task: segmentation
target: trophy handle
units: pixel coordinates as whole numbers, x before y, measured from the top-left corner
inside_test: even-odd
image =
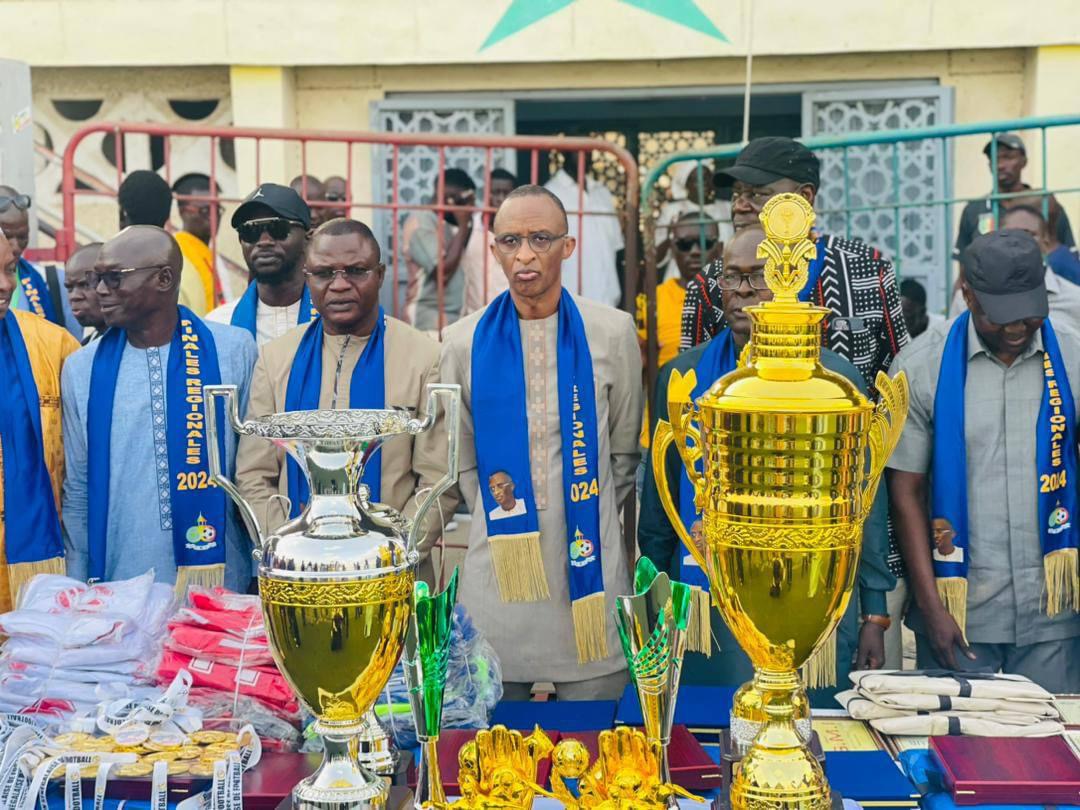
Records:
[[[427,385],[428,396],[426,414],[423,420],[412,420],[409,425],[409,432],[415,434],[431,429],[435,423],[439,397],[445,397],[448,401],[446,405],[448,434],[447,473],[439,480],[421,503],[414,516],[408,535],[408,547],[410,551],[416,550],[423,522],[427,512],[437,501],[439,497],[457,481],[459,468],[459,450],[461,389],[459,384],[438,383]]]
[[[880,397],[872,414],[868,439],[870,458],[870,467],[863,491],[863,512],[864,520],[871,510],[886,462],[895,448],[905,423],[909,404],[909,389],[905,371],[901,371],[894,379],[879,370],[875,382]]]
[[[659,420],[653,436],[651,448],[654,476],[659,498],[670,523],[684,546],[688,549],[704,572],[708,570],[707,563],[703,554],[698,548],[684,524],[669,487],[666,467],[667,451],[676,437],[672,425],[664,420]],[[700,484],[700,478],[688,463],[687,469],[697,493]],[[680,447],[680,453],[686,465],[686,458]],[[700,437],[695,436],[695,442]]]
[[[251,506],[242,496],[237,488],[223,473],[223,461],[220,457],[216,399],[221,398],[225,400],[225,412],[230,427],[237,433],[242,435],[248,432],[239,417],[237,390],[236,385],[212,385],[203,387],[203,402],[208,448],[208,459],[211,477],[214,483],[225,491],[238,507],[242,519],[250,535],[260,547],[265,543],[265,539],[259,529],[259,525]]]

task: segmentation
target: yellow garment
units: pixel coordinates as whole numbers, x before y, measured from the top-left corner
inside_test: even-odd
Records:
[[[23,337],[37,389],[40,407],[44,456],[59,514],[64,473],[64,460],[61,416],[60,377],[64,359],[81,347],[69,332],[29,312],[10,310],[5,317],[15,317]],[[46,572],[64,573],[63,560],[20,565],[21,572],[17,576],[8,565],[5,552],[5,523],[2,519],[4,487],[2,456],[0,459],[0,613],[12,610],[14,597],[29,574]]]
[[[656,294],[658,356],[658,365],[661,366],[672,359],[678,354],[680,338],[682,311],[686,294],[686,288],[679,284],[677,279],[671,279],[657,286]]]
[[[216,298],[213,255],[208,245],[195,236],[185,231],[180,231],[173,234],[182,251],[185,260],[184,275],[189,277],[186,285],[183,276],[181,282],[181,302],[194,311],[197,315],[202,316],[217,306]],[[197,277],[203,298],[201,306],[194,306],[192,302],[198,300],[199,294],[194,282]],[[186,286],[188,295],[184,296]]]

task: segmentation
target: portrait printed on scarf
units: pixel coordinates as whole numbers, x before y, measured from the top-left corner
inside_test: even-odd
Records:
[[[963,562],[963,549],[955,546],[954,541],[956,533],[948,519],[939,517],[931,520],[933,536],[933,558],[938,561],[945,562]]]
[[[506,471],[498,470],[491,475],[488,482],[489,490],[497,506],[489,512],[489,519],[496,520],[523,515],[527,513],[525,501],[515,497],[515,486],[513,478]]]

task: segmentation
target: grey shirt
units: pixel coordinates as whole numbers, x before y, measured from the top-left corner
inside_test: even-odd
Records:
[[[1042,337],[1037,333],[1024,354],[1007,367],[988,351],[969,323],[967,376],[964,401],[969,534],[967,551],[969,558],[966,636],[969,642],[1027,644],[1080,636],[1080,615],[1068,610],[1051,619],[1045,614],[1043,557],[1038,522],[1036,455],[1036,424],[1044,389]],[[933,454],[933,406],[945,341],[954,320],[932,325],[897,357],[889,373],[907,372],[910,389],[910,408],[902,436],[887,466],[900,471],[930,474]],[[1067,378],[1075,399],[1080,378],[1080,336],[1065,327],[1055,327]],[[917,608],[913,606],[907,623],[918,633],[925,629]]]

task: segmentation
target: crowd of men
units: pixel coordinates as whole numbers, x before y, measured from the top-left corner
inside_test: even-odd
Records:
[[[634,552],[624,542],[620,513],[636,489],[647,393],[650,425],[666,415],[666,382],[674,369],[697,371],[696,397],[733,367],[751,333],[747,308],[772,298],[756,248],[763,236],[758,216],[772,196],[791,191],[813,202],[820,184],[818,159],[799,142],[776,137],[752,140],[723,175],[732,188],[731,222],[717,222],[701,207],[671,214],[665,241],[676,271],[665,287],[664,365],[655,391],[644,392],[635,320],[618,308],[607,252],[619,230],[578,234],[565,198],[578,164],[569,161],[545,188],[493,174],[487,194],[496,213],[473,216],[477,187],[465,173],[449,169],[441,180],[446,211],[414,214],[403,229],[404,249],[416,270],[406,324],[378,304],[386,273],[385,247],[366,224],[350,217],[345,183],[302,176],[288,186],[263,183],[229,217],[251,281],[238,300],[218,306],[206,247],[211,210],[208,177],[178,180],[183,237],[167,232],[169,186],[150,172],[132,172],[119,192],[122,231],[104,243],[83,246],[50,278],[24,259],[29,198],[0,187],[0,344],[10,395],[0,399],[3,511],[0,611],[9,607],[21,584],[38,572],[63,570],[80,579],[112,580],[154,570],[159,581],[252,587],[251,542],[224,494],[210,482],[201,408],[191,385],[234,383],[247,416],[316,408],[423,407],[424,386],[433,380],[460,384],[464,398],[459,486],[447,493],[426,528],[423,577],[433,577],[428,553],[459,506],[472,515],[460,599],[500,657],[506,698],[525,698],[535,682],[550,682],[564,699],[617,698],[628,678],[611,613],[616,596],[630,591]],[[872,398],[877,372],[906,372],[912,390],[908,422],[864,532],[857,591],[837,633],[835,684],[843,685],[850,668],[902,667],[901,619],[915,631],[920,666],[1023,673],[1056,692],[1080,692],[1076,406],[1080,345],[1066,286],[1049,261],[1069,226],[1062,210],[1049,226],[1038,207],[1014,201],[998,223],[977,219],[976,232],[961,248],[960,312],[948,322],[927,313],[925,289],[898,281],[891,265],[872,245],[819,232],[802,299],[829,309],[821,360]],[[267,531],[299,513],[309,496],[301,472],[270,444],[225,437],[225,466]],[[411,515],[417,493],[442,476],[446,436],[438,429],[387,445],[365,479],[374,499]],[[663,570],[706,591],[709,585],[661,508],[649,460],[641,489],[637,548]],[[707,649],[687,654],[686,682],[735,685],[750,677],[749,662],[714,609]],[[485,296],[469,305],[470,261],[484,254],[499,275],[478,277]],[[697,532],[701,514],[683,492],[679,509],[688,530]],[[671,492],[680,492],[681,461],[674,451],[668,461]],[[604,247],[588,249],[580,277],[575,252],[595,235]],[[453,290],[454,317],[432,337]],[[1017,144],[1005,139],[992,151],[1000,162]],[[587,182],[598,210],[611,197]],[[446,272],[432,297],[432,267]]]

